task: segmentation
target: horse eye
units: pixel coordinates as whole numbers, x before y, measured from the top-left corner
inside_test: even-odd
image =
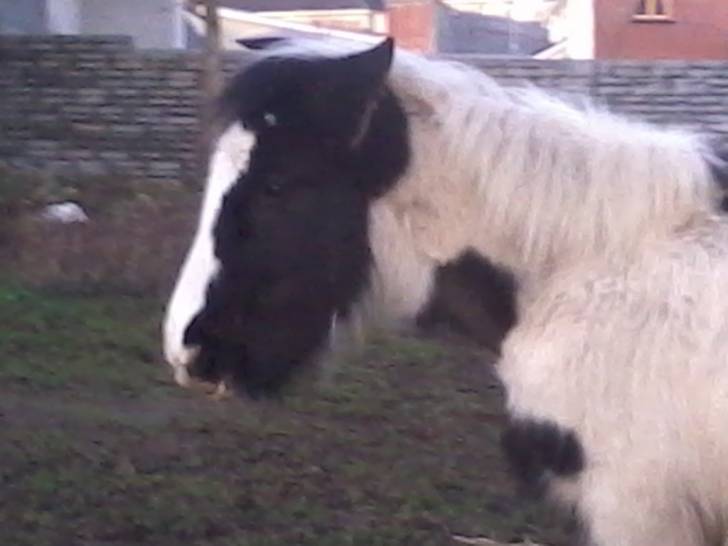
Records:
[[[269,127],[274,127],[279,124],[278,123],[278,119],[276,115],[270,112],[266,112],[263,116],[263,120],[265,124]]]
[[[279,196],[283,189],[282,183],[275,181],[273,181],[266,184],[264,188],[264,194],[271,196]]]

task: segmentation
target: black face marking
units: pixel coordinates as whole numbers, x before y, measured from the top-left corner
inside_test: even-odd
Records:
[[[467,251],[454,261],[438,269],[435,279],[435,287],[430,302],[418,319],[419,325],[426,328],[443,323],[490,349],[499,352],[502,341],[506,335],[517,323],[516,295],[517,285],[513,276],[508,271],[493,264],[473,251]]]
[[[548,484],[548,479],[553,476],[566,477],[574,476],[583,470],[585,465],[585,458],[582,446],[574,431],[563,428],[552,422],[517,418],[511,420],[502,435],[502,446],[514,474],[529,491],[536,494],[542,494]]]
[[[200,355],[188,371],[194,376],[213,381],[225,380],[252,395],[274,393],[302,365],[311,362],[327,340],[333,316],[345,317],[367,284],[372,259],[368,242],[368,213],[370,202],[394,185],[406,167],[409,155],[407,125],[403,110],[385,83],[392,51],[390,43],[344,59],[267,59],[238,75],[223,96],[221,110],[255,134],[256,141],[247,170],[225,196],[214,231],[215,252],[222,269],[208,287],[206,305],[185,332],[186,343],[200,346]]]

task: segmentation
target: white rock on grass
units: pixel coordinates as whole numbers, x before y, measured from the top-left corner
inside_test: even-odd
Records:
[[[82,207],[76,203],[70,202],[64,202],[47,206],[41,213],[41,218],[49,222],[56,222],[65,224],[76,223],[86,223],[89,219]]]

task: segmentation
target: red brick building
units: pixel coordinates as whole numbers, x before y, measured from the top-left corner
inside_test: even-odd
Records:
[[[594,39],[595,59],[707,59],[728,60],[728,0],[594,0],[594,13],[595,35]]]
[[[538,21],[520,21],[504,16],[513,0],[223,0],[218,1],[224,47],[238,48],[236,39],[271,34],[311,34],[325,29],[353,39],[369,40],[386,35],[394,36],[399,47],[420,52],[453,54],[462,53],[505,54],[517,56],[528,56],[551,46],[547,29]],[[196,21],[202,34],[204,21]]]
[[[399,46],[411,50],[423,52],[431,52],[435,47],[436,2],[432,0],[390,0],[388,3],[389,32],[397,41]]]

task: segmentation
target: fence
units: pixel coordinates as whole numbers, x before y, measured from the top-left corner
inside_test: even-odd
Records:
[[[143,179],[190,181],[198,171],[198,150],[201,60],[200,53],[181,51],[137,51],[128,38],[103,36],[0,36],[0,161],[21,167],[39,168],[59,172],[116,173]],[[728,62],[643,62],[543,61],[465,56],[457,58],[479,67],[498,80],[509,83],[528,81],[550,88],[589,95],[613,109],[659,123],[685,125],[728,137]],[[231,70],[242,60],[239,54],[226,55],[226,69]]]

